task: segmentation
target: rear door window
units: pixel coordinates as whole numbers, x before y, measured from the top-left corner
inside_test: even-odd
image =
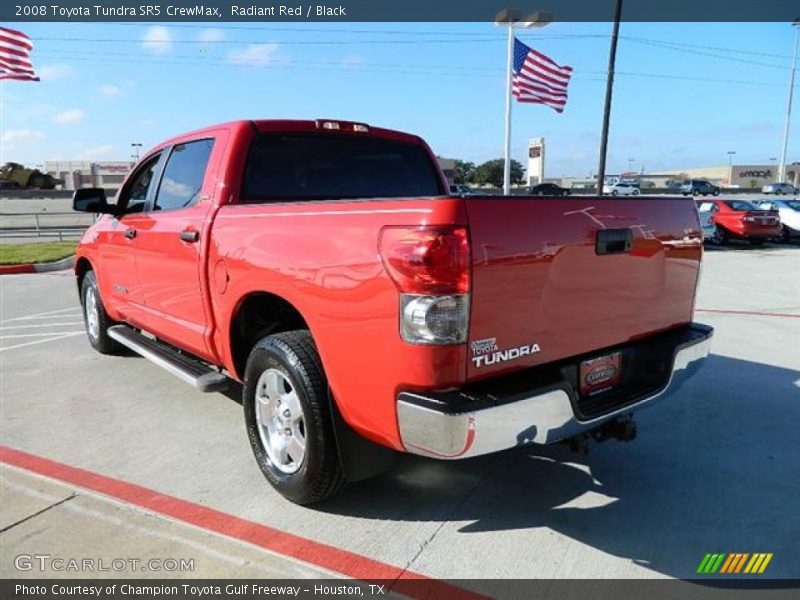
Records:
[[[154,205],[153,210],[157,211],[174,210],[189,207],[197,201],[203,184],[206,169],[213,145],[213,139],[206,139],[174,145],[166,164]]]
[[[259,135],[251,145],[244,176],[241,198],[245,202],[290,201],[340,199],[440,196],[445,193],[437,170],[426,150],[421,145],[375,137],[340,134],[291,134],[269,133]]]
[[[732,210],[737,211],[748,211],[756,209],[751,203],[744,201],[724,201]]]

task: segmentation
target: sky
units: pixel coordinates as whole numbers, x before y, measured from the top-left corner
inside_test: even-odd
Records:
[[[254,118],[342,118],[422,135],[439,156],[479,162],[503,156],[506,32],[490,23],[326,23],[166,24],[15,23],[36,45],[31,57],[42,79],[39,83],[8,81],[0,83],[0,162],[13,161],[35,166],[54,159],[129,160],[133,141],[148,147],[176,134],[218,122]],[[787,23],[621,23],[606,172],[674,170],[727,163],[731,151],[734,164],[767,164],[781,155],[794,31]],[[512,156],[526,162],[528,138],[542,136],[546,139],[546,177],[592,175],[597,169],[611,23],[554,23],[545,28],[518,31],[518,39],[574,70],[566,110],[562,115],[543,105],[513,104]],[[800,160],[800,95],[796,94],[787,162]]]

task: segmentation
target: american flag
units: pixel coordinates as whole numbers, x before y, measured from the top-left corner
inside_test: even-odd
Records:
[[[9,79],[39,81],[30,60],[30,53],[33,48],[31,40],[22,32],[0,26],[0,80]]]
[[[512,94],[521,102],[540,103],[548,105],[559,113],[563,112],[567,99],[567,87],[572,74],[572,68],[568,66],[560,66],[545,55],[530,48],[515,38],[514,43],[514,54],[512,84]]]

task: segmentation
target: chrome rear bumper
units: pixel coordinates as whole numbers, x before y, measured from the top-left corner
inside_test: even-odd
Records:
[[[593,429],[619,415],[633,412],[675,393],[685,381],[695,373],[709,353],[713,330],[706,326],[694,324],[687,329],[687,336],[675,345],[670,374],[664,386],[632,402],[623,402],[619,407],[589,419],[583,419],[576,415],[576,396],[573,386],[565,382],[533,390],[525,397],[514,401],[493,406],[478,406],[474,409],[463,409],[464,402],[459,409],[434,394],[400,393],[397,404],[398,424],[403,444],[407,452],[443,459],[461,459],[495,452],[530,443],[546,444],[556,442]]]

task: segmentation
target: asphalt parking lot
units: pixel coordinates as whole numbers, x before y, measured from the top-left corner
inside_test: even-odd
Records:
[[[282,500],[263,479],[251,455],[236,393],[200,394],[166,372],[138,357],[104,357],[93,352],[85,339],[71,272],[0,277],[2,307],[0,335],[1,419],[0,577],[83,576],[87,574],[20,572],[13,566],[16,555],[42,553],[72,557],[182,557],[196,560],[192,577],[299,577],[326,574],[350,575],[378,564],[439,579],[478,578],[687,578],[707,552],[773,552],[767,573],[772,578],[797,578],[800,573],[797,535],[800,530],[800,455],[797,443],[800,406],[800,246],[752,248],[739,244],[706,253],[695,319],[716,327],[711,356],[699,374],[675,397],[637,415],[638,437],[634,442],[592,445],[588,455],[571,454],[564,446],[539,447],[452,464],[405,456],[393,472],[349,487],[335,500],[312,510]]]

